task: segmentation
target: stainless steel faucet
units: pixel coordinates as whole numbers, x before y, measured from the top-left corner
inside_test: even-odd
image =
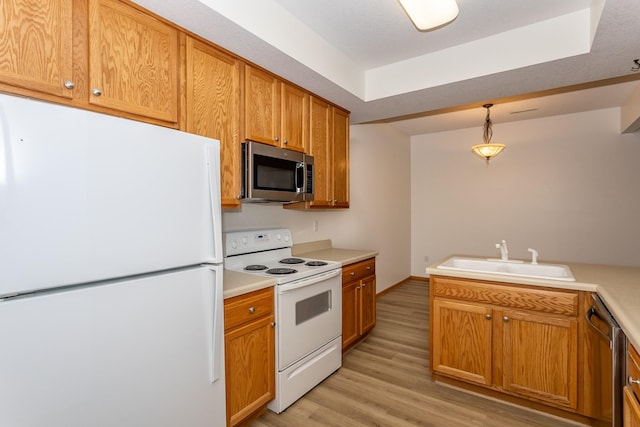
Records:
[[[500,249],[501,253],[501,260],[504,261],[508,261],[508,248],[506,240],[502,240],[501,243],[496,243],[496,248]]]

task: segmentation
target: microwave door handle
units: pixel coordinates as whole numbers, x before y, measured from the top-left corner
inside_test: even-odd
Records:
[[[304,188],[305,170],[305,166],[304,162],[298,162],[296,165],[295,183],[296,189],[296,193],[298,194],[303,192]]]

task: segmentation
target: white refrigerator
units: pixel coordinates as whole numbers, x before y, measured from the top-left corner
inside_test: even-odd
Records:
[[[221,224],[219,174],[219,142],[183,132],[68,107],[0,94],[0,424],[4,427],[96,427],[225,426],[225,414]]]

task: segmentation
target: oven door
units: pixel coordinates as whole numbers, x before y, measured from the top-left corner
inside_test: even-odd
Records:
[[[293,282],[277,286],[277,299],[276,308],[278,364],[278,370],[282,371],[290,365],[341,335],[342,323],[342,300],[341,269],[336,269]]]

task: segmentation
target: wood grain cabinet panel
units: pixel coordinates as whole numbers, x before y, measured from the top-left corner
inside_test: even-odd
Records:
[[[640,403],[637,399],[631,387],[629,386],[624,387],[623,414],[623,427],[640,427]]]
[[[72,11],[73,0],[3,0],[0,4],[0,83],[2,83],[31,91],[35,94],[46,94],[71,99],[73,87],[65,87],[73,84],[72,54],[73,44]],[[2,89],[11,91],[11,87]]]
[[[578,291],[559,290],[547,288],[438,276],[431,276],[431,297],[432,316],[431,323],[431,360],[432,372],[521,398],[573,412],[580,412],[579,404],[580,394],[578,377],[581,371],[578,348],[580,323],[582,317],[578,317],[580,295]]]
[[[492,310],[486,306],[455,301],[438,300],[434,301],[432,310],[433,334],[432,350],[433,354],[433,370],[445,374],[450,375],[476,383],[488,385],[492,382]]]
[[[186,131],[220,140],[221,203],[224,208],[236,208],[240,206],[241,183],[241,141],[240,137],[241,109],[240,105],[241,93],[241,74],[242,64],[240,60],[193,38],[188,37],[186,41]]]
[[[359,262],[345,266],[342,273],[342,347],[344,351],[362,339],[376,324],[376,293],[375,270],[375,257]]]
[[[279,81],[275,76],[251,66],[247,65],[245,68],[245,97],[244,101],[245,107],[245,124],[244,139],[260,142],[275,146],[280,146],[280,124],[279,85]]]
[[[280,115],[281,119],[280,138],[282,143],[280,147],[292,150],[304,152],[307,145],[309,118],[309,93],[285,83],[281,83],[281,106]]]
[[[134,8],[116,0],[89,0],[89,84],[90,88],[89,103],[168,122],[177,123],[178,114],[179,67],[180,63],[178,46],[179,36],[178,30]]]
[[[273,299],[273,288],[268,288],[225,300],[225,359],[227,426],[234,426],[245,422],[265,407],[265,405],[275,397],[275,341]]]
[[[514,393],[549,403],[574,409],[577,405],[578,381],[577,319],[563,318],[533,313],[505,310],[502,317],[503,327],[503,358],[502,362],[503,376],[503,388]]]
[[[332,166],[333,194],[333,207],[348,208],[349,204],[350,185],[349,176],[349,114],[342,110],[333,107],[333,135]]]

